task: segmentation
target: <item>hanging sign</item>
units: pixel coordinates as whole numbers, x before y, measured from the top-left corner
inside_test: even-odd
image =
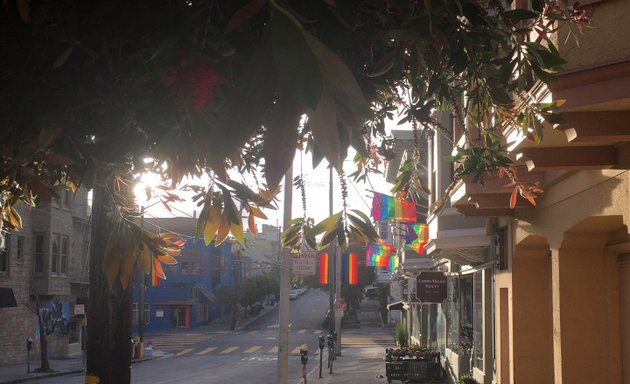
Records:
[[[417,276],[416,285],[416,297],[423,303],[442,303],[447,297],[447,280],[446,276],[443,272],[433,271],[426,271],[421,273]]]

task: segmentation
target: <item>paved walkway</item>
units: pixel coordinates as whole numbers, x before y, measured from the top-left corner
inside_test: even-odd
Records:
[[[382,326],[378,312],[378,302],[374,300],[367,300],[362,303],[358,315],[361,327],[356,329],[342,330],[342,355],[337,357],[333,364],[333,371],[331,375],[324,361],[322,378],[320,380],[318,368],[308,372],[307,382],[322,384],[334,383],[355,384],[386,383],[384,356],[384,348],[394,346],[391,329]],[[27,362],[9,365],[0,365],[0,384],[19,383],[28,380],[40,379],[84,371],[83,357],[63,359],[50,359],[50,366],[56,372],[48,373],[27,373]],[[225,320],[218,320],[206,326],[196,328],[195,330],[222,331],[229,331],[229,323]],[[265,307],[264,311],[257,316],[242,320],[237,329],[241,329],[273,309],[273,307]],[[156,350],[152,357],[148,357],[142,361],[158,358],[168,358],[171,354]],[[39,367],[39,361],[36,357],[31,363],[31,371]],[[142,363],[137,360],[133,363]]]

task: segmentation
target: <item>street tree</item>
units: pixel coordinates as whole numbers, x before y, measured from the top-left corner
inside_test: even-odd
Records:
[[[529,9],[516,9],[499,0],[352,1],[348,0],[118,0],[83,2],[68,0],[7,0],[0,17],[0,230],[18,230],[22,223],[14,205],[52,198],[62,189],[88,188],[94,191],[90,285],[90,330],[87,371],[102,383],[129,383],[130,277],[136,264],[146,273],[152,266],[163,279],[161,263],[172,263],[183,241],[170,234],[157,236],[139,228],[133,218],[140,215],[128,193],[139,173],[154,171],[168,182],[156,192],[165,205],[179,197],[172,188],[188,176],[208,176],[208,185],[189,185],[202,209],[198,219],[197,235],[218,245],[229,236],[242,243],[244,224],[255,234],[255,218],[264,218],[263,208],[273,208],[278,185],[299,147],[311,152],[314,167],[326,160],[345,184],[347,176],[362,180],[391,154],[392,140],[386,136],[385,120],[396,118],[411,124],[415,132],[451,135],[432,117],[435,109],[449,110],[462,128],[476,131],[452,159],[461,163],[456,178],[469,174],[480,180],[486,175],[506,171],[523,197],[533,202],[538,189],[518,182],[505,153],[502,134],[505,124],[516,124],[534,140],[541,140],[543,120],[554,122],[558,104],[539,104],[526,93],[537,82],[549,83],[563,64],[552,39],[559,22],[585,22],[583,13],[558,0],[532,0]],[[335,241],[346,248],[349,237],[366,243],[377,236],[367,215],[344,206],[344,210],[317,224],[305,217],[293,220],[282,243],[299,250],[304,241],[314,248]],[[420,160],[414,155],[395,184],[398,196],[412,198],[427,192],[416,176]],[[341,167],[350,147],[356,151],[357,171],[345,176]],[[251,186],[230,175],[263,171],[265,180]]]

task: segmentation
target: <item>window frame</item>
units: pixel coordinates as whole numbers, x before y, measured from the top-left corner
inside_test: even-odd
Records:
[[[46,237],[44,232],[33,232],[33,273],[37,275],[42,275],[45,273],[46,265],[46,254],[47,256],[46,247]],[[38,238],[41,238],[41,250],[38,250]],[[40,271],[37,267],[38,263],[38,258],[41,264]]]
[[[61,245],[61,234],[57,233],[51,233],[50,256],[50,265],[49,270],[52,275],[59,275],[60,273],[59,269],[60,265]]]
[[[4,248],[0,250],[0,276],[9,275],[10,265],[11,245],[10,247],[11,237],[9,233],[0,233],[0,236],[4,237]]]

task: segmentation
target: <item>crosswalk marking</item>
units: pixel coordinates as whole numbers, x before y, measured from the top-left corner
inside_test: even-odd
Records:
[[[238,349],[240,347],[236,346],[231,346],[222,351],[221,354],[227,354],[232,352]]]
[[[300,352],[300,348],[302,347],[298,346],[294,348],[291,353],[294,354],[299,354]]]
[[[185,354],[189,353],[194,350],[192,349],[194,348],[187,348],[177,353],[176,356],[181,356]]]
[[[269,353],[278,353],[278,346],[275,346],[271,348],[266,352]]]
[[[312,333],[317,334],[321,334],[322,332],[322,330],[316,330]]]
[[[299,330],[297,333],[299,334],[303,334],[307,331],[303,329]]]
[[[244,351],[244,353],[253,353],[257,351],[263,347],[261,346],[253,346]]]
[[[198,355],[203,355],[211,352],[217,349],[217,347],[209,347],[203,350],[195,354]]]

